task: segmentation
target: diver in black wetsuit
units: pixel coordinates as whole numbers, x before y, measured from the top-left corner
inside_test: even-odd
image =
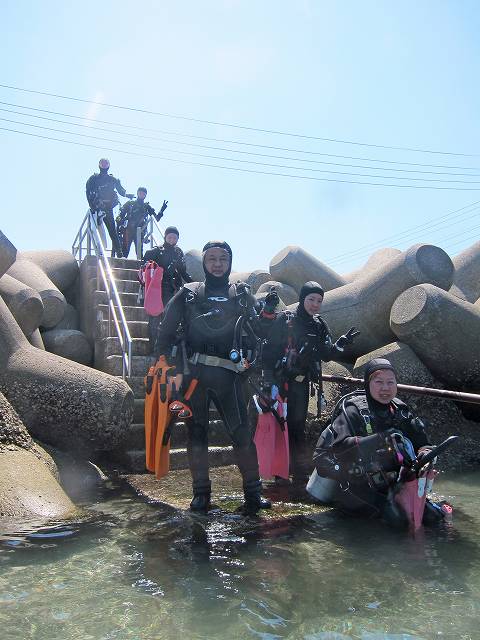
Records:
[[[333,343],[327,324],[319,315],[324,292],[318,283],[311,281],[304,284],[301,290],[297,310],[279,313],[274,321],[263,351],[263,386],[275,384],[279,387],[281,396],[287,396],[287,417],[291,466],[294,485],[305,486],[311,470],[311,452],[306,439],[306,422],[309,399],[312,385],[317,385],[318,403],[318,411],[322,402],[321,361],[329,361],[338,358],[346,345],[351,343],[358,333],[355,328],[350,329],[346,334]]]
[[[143,259],[143,264],[152,261],[163,268],[162,288],[161,290],[162,300],[165,307],[170,300],[182,286],[184,282],[189,283],[193,281],[187,271],[183,252],[177,245],[179,237],[179,232],[176,227],[171,226],[166,228],[164,236],[164,244],[160,247],[156,247],[146,252]],[[157,332],[161,316],[149,316],[149,335],[151,352],[153,350]]]
[[[134,243],[138,260],[142,259],[144,233],[149,219],[152,215],[158,222],[162,217],[167,207],[168,203],[165,199],[158,215],[154,209],[145,199],[147,195],[147,190],[144,186],[137,189],[137,200],[126,202],[121,209],[117,221],[118,228],[121,229],[123,257],[128,258],[129,253],[132,242]],[[140,246],[137,246],[137,229],[141,228],[141,241]]]
[[[339,484],[332,498],[344,511],[361,515],[382,517],[394,526],[403,526],[407,524],[406,518],[399,506],[389,500],[389,488],[396,480],[400,465],[390,438],[394,432],[400,433],[410,441],[419,459],[432,449],[422,420],[414,415],[406,404],[396,397],[397,387],[395,370],[388,360],[376,357],[367,364],[364,375],[365,391],[352,392],[341,398],[333,415],[331,424],[323,431],[317,443],[313,458],[318,475],[322,478],[337,480]],[[425,516],[438,518],[438,512],[427,500]]]
[[[210,401],[214,402],[232,440],[237,464],[242,475],[245,500],[244,510],[251,513],[272,505],[262,497],[256,450],[248,420],[244,385],[249,359],[254,360],[257,341],[251,327],[256,321],[255,300],[244,283],[229,285],[229,275],[231,270],[232,250],[226,242],[214,241],[206,244],[203,250],[203,265],[206,278],[204,283],[193,283],[185,285],[169,302],[160,325],[155,351],[171,360],[172,346],[178,342],[177,332],[181,324],[192,377],[199,380],[190,402],[193,415],[188,425],[188,455],[193,484],[193,499],[189,508],[196,511],[206,511],[210,504],[211,486],[208,461],[208,430]],[[237,362],[230,357],[234,347],[245,355]],[[182,364],[177,360],[178,371],[182,372]],[[242,341],[241,345],[236,343],[236,336]],[[179,389],[180,378],[175,383]],[[247,339],[242,338],[247,332]]]
[[[98,227],[103,220],[106,226],[112,242],[112,256],[122,257],[122,253],[113,215],[113,209],[119,202],[117,193],[124,197],[133,198],[133,194],[127,194],[119,179],[108,173],[110,163],[108,159],[102,158],[99,162],[99,166],[100,172],[94,174],[87,180],[86,187],[86,195],[90,209],[96,218]]]

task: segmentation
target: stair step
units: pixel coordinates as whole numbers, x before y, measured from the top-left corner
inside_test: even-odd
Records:
[[[235,464],[233,451],[233,447],[209,447],[209,464],[210,468]],[[124,453],[121,461],[130,472],[145,472],[145,450],[129,450]],[[170,454],[170,470],[188,469],[188,463],[187,450],[183,449],[171,449]]]
[[[112,355],[121,355],[120,339],[114,336],[96,340],[95,345],[95,360],[100,363],[105,358]],[[150,349],[149,340],[146,338],[136,338],[132,338],[132,356],[150,356]]]
[[[148,321],[129,321],[128,324],[129,331],[132,338],[148,338]],[[109,327],[108,315],[107,318],[98,321],[96,327],[96,338],[104,338],[108,336],[116,336],[115,324],[111,320],[111,327]]]
[[[109,257],[108,260],[109,263],[112,268],[117,268],[140,269],[140,261],[135,259],[117,258],[113,258]],[[89,267],[96,267],[97,263],[97,258],[94,254],[89,256],[86,256],[82,262],[86,262]]]
[[[137,287],[137,292],[129,292],[119,291],[119,295],[122,306],[127,307],[138,307],[143,308],[143,305],[138,304],[137,300],[138,296],[138,285]],[[95,290],[91,299],[94,306],[99,305],[108,305],[108,299],[106,291],[102,290]]]
[[[218,419],[214,420],[210,420],[208,434],[210,446],[222,447],[231,445],[231,440],[221,420]],[[143,421],[143,413],[141,417],[141,422],[131,424],[126,439],[125,449],[140,450],[145,448],[145,431]],[[188,430],[186,422],[180,421],[172,426],[171,437],[171,445],[173,448],[186,447],[187,441]]]
[[[145,374],[139,376],[133,375],[135,376],[128,377],[127,376],[125,380],[132,390],[135,398],[141,399],[145,397],[145,389],[144,378]]]
[[[133,430],[135,426],[136,427],[140,425],[143,430],[144,424],[144,409],[145,403],[144,394],[140,397],[134,399],[134,412],[132,420],[132,424],[130,425],[129,429]]]
[[[123,358],[119,355],[112,355],[101,360],[101,362],[95,363],[96,367],[100,370],[115,376],[121,376],[123,367]],[[134,377],[135,376],[143,377],[147,372],[149,367],[155,362],[155,358],[151,356],[132,356],[132,362],[131,371]]]
[[[123,306],[123,309],[127,322],[134,321],[148,321],[148,317],[143,307],[135,306]],[[97,304],[97,311],[103,313],[104,319],[108,318],[109,309],[108,305],[104,304]]]

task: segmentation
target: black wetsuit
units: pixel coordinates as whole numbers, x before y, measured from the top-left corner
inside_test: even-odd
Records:
[[[313,459],[319,475],[340,481],[341,487],[336,496],[337,503],[347,511],[358,512],[364,515],[382,515],[387,502],[388,484],[381,475],[368,476],[361,472],[362,466],[358,462],[360,457],[365,464],[371,467],[371,463],[385,472],[390,472],[395,476],[400,466],[385,445],[384,432],[391,429],[401,433],[411,441],[416,452],[421,448],[430,444],[422,421],[414,416],[407,405],[395,398],[391,403],[387,405],[377,402],[370,396],[358,391],[358,395],[346,396],[344,408],[334,420],[332,424],[323,431],[317,443]]]
[[[125,197],[126,191],[121,184],[120,180],[109,174],[107,169],[100,169],[100,173],[93,174],[87,181],[86,186],[86,194],[89,206],[92,213],[104,212],[103,220],[110,236],[112,243],[112,256],[116,255],[121,257],[122,253],[118,236],[113,215],[113,209],[119,202],[117,193]]]
[[[162,301],[165,306],[180,289],[184,282],[188,283],[193,281],[187,272],[184,255],[182,250],[178,246],[174,246],[168,243],[164,243],[164,245],[147,251],[144,256],[143,263],[153,261],[163,268],[162,289]],[[149,316],[149,336],[151,349],[153,350],[159,323],[161,316]]]
[[[142,260],[142,255],[144,230],[150,217],[153,216],[158,221],[163,216],[156,214],[154,208],[149,205],[149,203],[137,198],[136,200],[125,203],[120,210],[120,224],[123,228],[122,235],[122,248],[124,257],[128,257],[132,242],[134,243],[137,251],[137,259]],[[142,230],[142,243],[140,247],[140,256],[138,252],[139,247],[136,246],[137,230],[140,226]]]
[[[256,449],[248,420],[245,387],[246,373],[238,373],[223,366],[203,363],[191,364],[192,376],[198,379],[198,384],[190,400],[193,416],[188,425],[188,455],[194,494],[210,494],[208,448],[209,404],[213,401],[232,440],[237,464],[242,475],[245,494],[258,496],[261,490]],[[244,313],[245,305],[252,310],[256,300],[248,293],[237,294],[240,289],[228,283],[228,278],[212,278],[207,275],[207,283],[193,283],[185,286],[169,301],[159,328],[156,349],[158,353],[168,355],[177,338],[177,329],[182,323],[187,352],[194,359],[197,353],[201,357],[212,356],[231,363],[228,359],[234,340],[234,331],[237,320]],[[188,385],[188,378],[183,386]]]
[[[300,307],[294,312],[280,312],[273,324],[263,351],[263,366],[267,380],[274,380],[280,389],[284,388],[287,395],[287,418],[289,437],[291,471],[295,480],[302,482],[306,479],[312,468],[310,448],[307,443],[305,430],[310,391],[310,383],[318,383],[321,394],[321,361],[329,361],[336,358],[341,352],[333,343],[327,326],[320,316],[311,316]]]

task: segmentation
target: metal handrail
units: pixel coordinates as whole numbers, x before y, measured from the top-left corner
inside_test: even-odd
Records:
[[[131,376],[132,364],[132,340],[112,270],[106,254],[106,249],[91,211],[88,209],[72,246],[72,254],[80,264],[83,258],[83,250],[86,249],[86,255],[92,255],[92,247],[97,257],[97,267],[106,290],[109,310],[113,321],[122,352],[122,377]],[[82,246],[86,238],[87,247]]]

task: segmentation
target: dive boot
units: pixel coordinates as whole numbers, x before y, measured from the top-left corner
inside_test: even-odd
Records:
[[[248,486],[244,487],[244,499],[243,512],[247,515],[254,515],[261,509],[269,509],[272,507],[272,503],[268,500],[262,497],[261,492],[261,482],[258,481],[254,483],[253,482],[251,487]]]
[[[201,512],[206,513],[211,506],[210,497],[210,493],[195,493],[192,500],[190,504],[190,511],[197,512]]]

